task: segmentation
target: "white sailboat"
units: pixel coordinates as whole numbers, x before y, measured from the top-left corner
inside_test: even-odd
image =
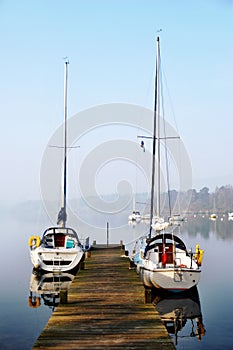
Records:
[[[202,260],[203,252],[198,245],[195,253],[188,252],[185,245],[180,238],[174,234],[175,228],[171,226],[171,232],[164,231],[170,226],[170,223],[165,221],[160,215],[160,127],[160,108],[159,104],[160,94],[160,46],[159,37],[157,37],[157,50],[156,67],[155,90],[154,128],[153,139],[152,177],[151,200],[150,229],[148,240],[144,252],[144,256],[140,263],[141,266],[140,271],[141,278],[145,286],[149,288],[160,288],[173,291],[178,291],[187,290],[197,285],[199,281],[201,270],[200,268]],[[155,163],[157,160],[157,214],[155,218],[153,215],[154,190],[155,180]]]
[[[140,212],[136,210],[136,193],[133,198],[133,209],[132,213],[128,216],[128,219],[129,221],[133,221],[140,222],[141,218],[141,216]]]
[[[141,219],[141,215],[139,211],[137,211],[133,210],[132,213],[133,214],[130,214],[128,218],[130,222],[131,221],[140,221]]]
[[[213,212],[210,216],[210,219],[214,221],[217,219],[216,208],[216,199],[214,194],[213,203]]]
[[[30,255],[32,263],[35,269],[39,269],[43,271],[52,272],[58,272],[69,271],[77,267],[80,262],[84,260],[85,256],[84,250],[76,232],[74,229],[66,226],[67,217],[66,208],[67,175],[67,88],[68,66],[69,61],[65,60],[64,83],[64,158],[63,180],[62,203],[61,209],[58,215],[57,226],[46,229],[41,238],[38,236],[31,236],[28,243],[30,248]]]

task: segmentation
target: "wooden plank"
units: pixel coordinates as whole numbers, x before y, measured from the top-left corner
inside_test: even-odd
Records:
[[[99,247],[91,252],[91,257],[86,260],[85,265],[85,269],[79,271],[74,279],[68,292],[68,300],[66,304],[59,304],[49,320],[46,326],[34,345],[33,349],[63,349],[145,349],[174,350],[175,347],[166,329],[161,320],[159,315],[152,304],[145,304],[144,299],[144,288],[134,270],[129,269],[129,259],[121,255],[125,252],[118,247],[113,247],[109,246],[109,248]]]

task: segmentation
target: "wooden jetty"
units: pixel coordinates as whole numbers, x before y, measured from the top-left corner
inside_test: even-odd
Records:
[[[144,296],[144,288],[140,280],[135,271],[129,268],[129,260],[124,255],[124,250],[120,247],[109,246],[106,248],[100,246],[96,246],[91,252],[91,257],[86,259],[84,270],[79,270],[69,289],[67,299],[56,308],[41,334],[33,346],[33,350],[44,349],[125,349],[145,349],[174,350],[175,347],[166,329],[161,320],[159,315],[151,303],[145,303]]]

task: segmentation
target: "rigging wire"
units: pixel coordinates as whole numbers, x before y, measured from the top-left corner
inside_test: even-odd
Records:
[[[175,128],[178,134],[179,134],[178,126],[175,113],[172,100],[168,85],[168,84],[166,76],[164,69],[162,69],[163,79],[164,77],[163,81],[164,80],[167,93],[169,103],[171,110],[171,114],[173,118],[174,122]]]
[[[174,123],[175,129],[178,135],[180,135],[177,121],[173,104],[172,98],[170,92],[166,75],[164,69],[162,69],[162,72],[165,84],[169,104],[172,118]],[[180,148],[181,146],[179,142],[178,147],[178,154],[179,154],[177,167],[178,171],[181,171],[181,153]],[[178,211],[180,214],[181,210],[180,204],[180,200],[179,198],[180,194],[178,194],[178,199],[177,197],[176,203],[178,203]],[[176,205],[174,203],[173,210]],[[179,139],[181,138],[179,137],[178,137]]]
[[[171,202],[170,183],[168,158],[167,141],[166,133],[165,120],[165,112],[164,101],[163,86],[162,79],[160,79],[161,83],[161,92],[162,110],[163,125],[164,131],[164,137],[165,155],[166,173],[167,186],[168,192],[168,196],[169,214],[171,218]],[[159,72],[162,76],[162,71],[160,67],[160,72]]]

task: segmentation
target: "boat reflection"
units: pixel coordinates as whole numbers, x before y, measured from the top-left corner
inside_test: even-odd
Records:
[[[37,274],[34,269],[31,274],[30,283],[30,294],[28,299],[28,303],[30,307],[35,308],[40,307],[42,299],[45,306],[47,306],[53,310],[57,307],[60,302],[61,298],[61,291],[65,295],[69,288],[77,272],[76,270],[73,270],[72,273],[68,272],[54,273],[45,273]]]
[[[156,295],[153,300],[153,303],[169,333],[174,335],[174,339],[175,345],[177,345],[179,336],[183,338],[186,337],[196,337],[200,341],[205,334],[205,328],[203,323],[203,319],[198,291],[196,287],[191,290],[184,293],[160,292],[156,292]],[[182,335],[178,334],[182,331]],[[187,331],[188,335],[184,335]]]

